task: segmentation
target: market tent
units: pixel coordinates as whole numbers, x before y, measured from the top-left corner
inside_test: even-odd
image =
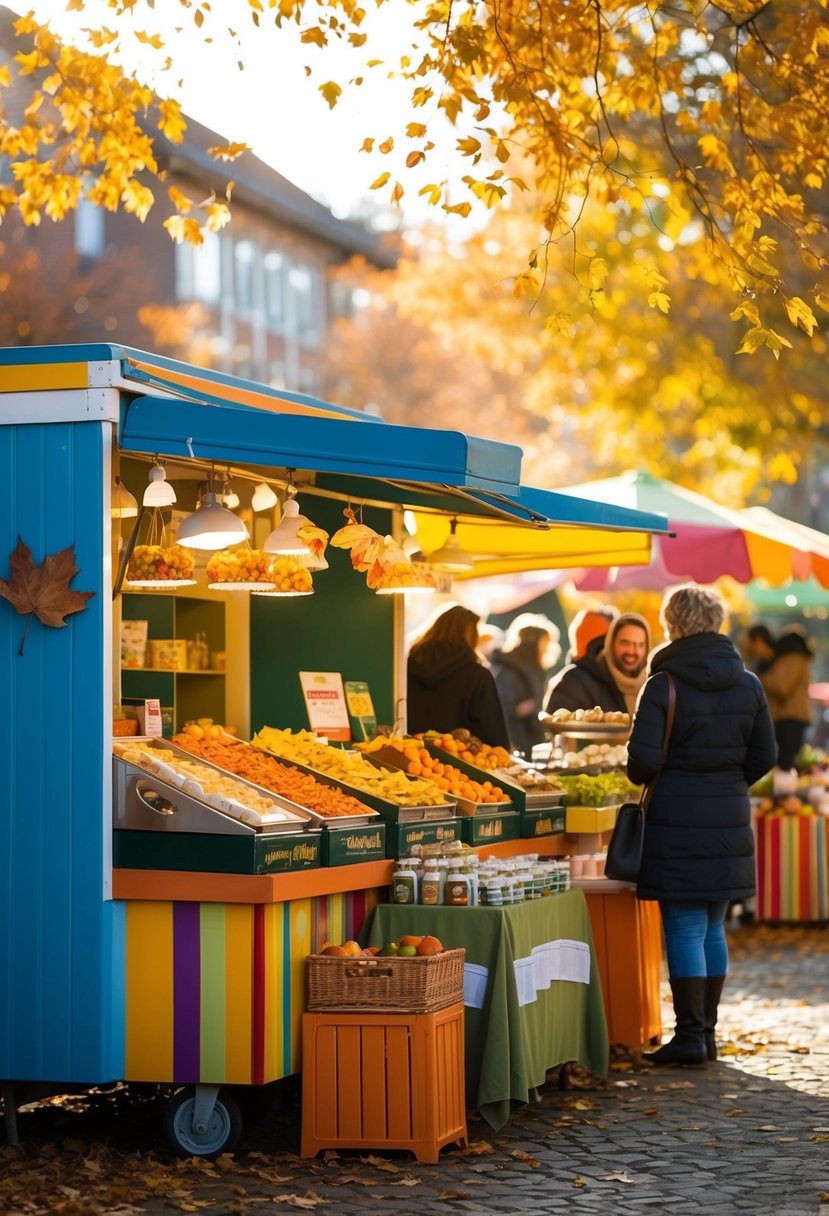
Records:
[[[457,432],[379,423],[365,425],[354,419],[239,408],[229,403],[158,396],[138,396],[125,408],[120,435],[121,451],[157,455],[206,466],[239,467],[268,476],[286,476],[304,494],[338,497],[355,505],[399,506],[417,511],[418,531],[434,532],[433,550],[444,542],[448,531],[447,514],[457,517],[459,542],[476,555],[476,573],[648,561],[651,533],[668,533],[664,517],[519,485],[521,449]]]
[[[813,575],[824,585],[829,585],[829,537],[788,521],[763,508],[737,512],[676,484],[639,471],[631,471],[614,478],[569,487],[561,493],[640,510],[665,513],[675,537],[658,537],[653,547],[652,559],[644,566],[620,571],[587,568],[575,582],[579,590],[660,589],[686,579],[708,584],[727,574],[740,584],[759,578],[775,587]]]

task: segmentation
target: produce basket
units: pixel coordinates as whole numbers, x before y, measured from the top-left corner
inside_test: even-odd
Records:
[[[463,1000],[465,949],[447,949],[438,954],[420,957],[343,957],[314,955],[306,957],[306,1007],[309,1012],[343,1011],[432,1013]]]

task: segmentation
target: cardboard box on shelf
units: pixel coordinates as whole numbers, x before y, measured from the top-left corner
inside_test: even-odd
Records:
[[[157,669],[179,671],[184,671],[188,669],[187,643],[186,639],[151,639],[148,645],[150,660],[149,666]]]
[[[122,620],[121,625],[121,665],[125,668],[141,668],[146,665],[147,655],[147,644],[148,620]]]

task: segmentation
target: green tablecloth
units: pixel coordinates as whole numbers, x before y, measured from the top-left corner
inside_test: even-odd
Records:
[[[607,1026],[586,901],[580,889],[502,909],[381,905],[375,908],[361,935],[364,944],[381,946],[407,933],[436,935],[446,947],[465,947],[466,962],[488,970],[482,1008],[466,1007],[465,1048],[467,1099],[496,1130],[508,1120],[512,1102],[528,1102],[530,1090],[544,1083],[547,1070],[566,1061],[578,1061],[596,1075],[606,1075],[608,1059]],[[584,946],[589,947],[589,983],[559,978],[534,990],[533,975],[546,943],[554,956],[562,949],[586,962]],[[516,980],[516,962],[523,979]],[[582,944],[568,949],[567,942]]]

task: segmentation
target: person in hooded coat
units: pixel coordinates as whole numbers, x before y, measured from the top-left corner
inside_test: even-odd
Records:
[[[748,672],[731,640],[720,632],[726,613],[720,597],[712,589],[686,584],[667,591],[659,617],[669,642],[652,653],[649,676],[640,696],[628,745],[628,778],[637,784],[650,782],[658,773],[645,820],[644,844],[637,893],[639,899],[659,901],[676,1022],[675,1036],[668,1044],[643,1057],[655,1064],[700,1065],[716,1057],[714,1026],[729,962],[724,923],[729,902],[746,900],[755,890],[754,839],[750,816],[749,786],[773,767],[776,750],[772,720],[763,687],[755,674]],[[669,693],[668,672],[675,685],[675,717],[664,757],[663,748]]]
[[[767,695],[778,747],[778,767],[788,770],[794,768],[796,755],[802,746],[805,735],[811,723],[812,709],[809,693],[812,660],[814,656],[801,627],[797,625],[790,625],[781,632],[775,644],[772,660],[758,674]]]
[[[407,718],[409,732],[416,733],[432,730],[447,732],[464,727],[482,741],[492,746],[510,747],[503,711],[492,673],[481,661],[477,651],[479,615],[460,605],[454,605],[443,612],[411,646],[407,666],[408,701]]]
[[[547,618],[538,614],[522,613],[510,624],[503,649],[491,654],[491,663],[496,685],[504,711],[511,748],[530,759],[533,746],[547,741],[547,735],[538,718],[543,702],[548,671],[556,662],[560,653],[558,628]]]
[[[650,629],[645,618],[635,613],[622,613],[611,622],[606,634],[588,643],[584,657],[567,666],[550,683],[545,711],[549,714],[560,708],[571,710],[599,707],[605,711],[618,711],[633,714],[638,694],[646,678],[646,664],[651,644]]]

